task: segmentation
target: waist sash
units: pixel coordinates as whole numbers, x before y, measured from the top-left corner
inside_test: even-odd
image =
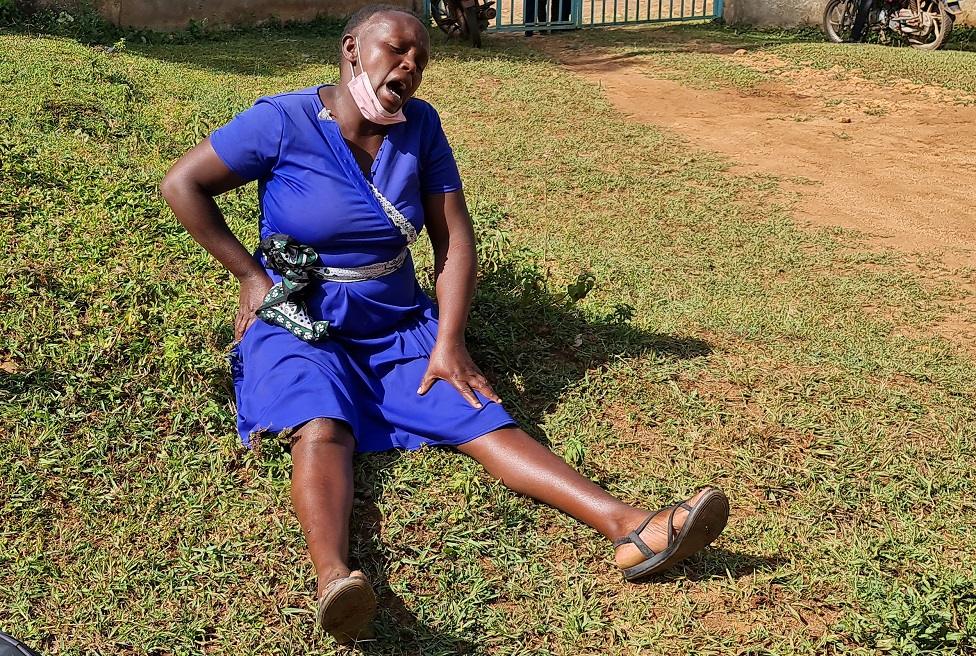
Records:
[[[256,312],[256,316],[268,323],[282,327],[305,342],[316,342],[326,337],[330,322],[325,320],[314,320],[310,317],[304,299],[308,292],[308,285],[315,281],[327,281],[343,283],[358,282],[380,278],[397,270],[405,263],[409,251],[406,247],[392,260],[359,267],[344,268],[324,266],[314,248],[300,243],[288,235],[278,233],[261,240],[260,247],[268,267],[280,275],[282,280],[271,288],[265,297],[262,305]]]

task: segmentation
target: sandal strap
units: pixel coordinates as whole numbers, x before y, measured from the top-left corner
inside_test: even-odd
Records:
[[[691,506],[689,506],[685,500],[679,503],[671,506],[668,521],[668,547],[670,547],[675,539],[674,520],[675,513],[680,509],[684,509],[689,513],[693,510]]]
[[[635,530],[631,532],[623,538],[613,541],[614,546],[620,546],[624,544],[630,543],[637,547],[640,552],[647,558],[652,558],[657,554],[640,538],[639,531]]]
[[[650,514],[632,531],[623,537],[612,540],[613,547],[618,547],[630,543],[637,547],[640,552],[647,558],[653,557],[658,554],[652,549],[640,538],[640,534],[655,517],[664,512],[669,512],[668,523],[668,546],[669,548],[675,539],[673,522],[675,513],[680,509],[684,509],[690,513],[694,509],[685,501],[668,506]]]
[[[666,508],[650,514],[633,530],[625,536],[612,541],[614,547],[618,547],[630,543],[637,547],[646,558],[650,558],[658,554],[653,550],[640,538],[640,534],[655,517],[668,508]]]

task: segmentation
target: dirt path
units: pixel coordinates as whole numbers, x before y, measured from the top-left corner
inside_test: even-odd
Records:
[[[974,267],[976,261],[976,107],[951,104],[942,90],[904,83],[887,87],[847,74],[786,65],[769,53],[708,49],[710,55],[719,54],[770,76],[770,80],[748,89],[699,90],[665,78],[644,60],[589,48],[586,55],[565,36],[536,41],[537,45],[571,70],[600,85],[606,95],[623,114],[674,130],[699,147],[728,156],[736,172],[774,174],[798,194],[797,219],[814,224],[853,228],[868,234],[870,241],[908,252],[922,252],[939,257],[949,267]]]

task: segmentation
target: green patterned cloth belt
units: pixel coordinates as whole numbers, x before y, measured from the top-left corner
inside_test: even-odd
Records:
[[[305,301],[309,285],[315,281],[356,282],[379,278],[399,269],[405,261],[409,252],[406,247],[394,259],[361,267],[345,268],[324,266],[314,248],[300,243],[288,235],[279,233],[271,235],[260,242],[260,250],[264,255],[267,266],[281,276],[282,280],[270,289],[256,315],[265,322],[282,327],[305,342],[318,342],[326,336],[330,323],[324,320],[313,320],[308,313]]]

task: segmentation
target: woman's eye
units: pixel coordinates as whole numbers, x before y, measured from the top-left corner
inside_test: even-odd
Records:
[[[392,45],[391,44],[391,49],[397,54],[405,54],[407,50],[403,48],[398,46]]]

